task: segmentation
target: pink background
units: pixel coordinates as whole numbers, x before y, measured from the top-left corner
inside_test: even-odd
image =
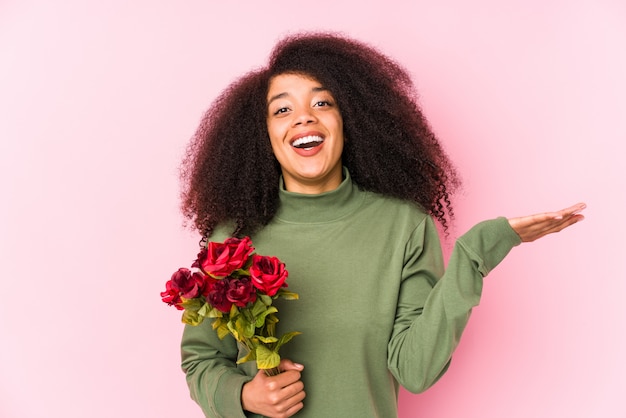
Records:
[[[500,215],[512,216],[560,208],[584,199],[589,205],[585,222],[557,236],[517,248],[487,280],[483,302],[475,311],[450,371],[434,388],[419,396],[401,393],[402,418],[624,417],[625,325],[624,213],[626,208],[623,145],[626,139],[626,3],[620,0],[432,1],[321,1],[304,3],[184,1],[66,1],[6,0],[0,2],[0,251],[2,272],[0,314],[0,416],[7,418],[77,418],[203,416],[189,398],[178,358],[181,325],[178,313],[162,304],[158,295],[171,272],[195,258],[198,236],[180,226],[177,168],[186,143],[211,100],[235,77],[262,63],[279,36],[302,29],[336,29],[376,45],[406,66],[415,78],[425,112],[463,174],[466,186],[457,199],[457,236],[479,220]]]

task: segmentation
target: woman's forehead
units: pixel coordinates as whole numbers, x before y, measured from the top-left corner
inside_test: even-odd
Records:
[[[269,102],[278,98],[288,96],[294,93],[307,92],[312,92],[327,91],[327,88],[314,78],[306,74],[290,73],[283,73],[271,78],[268,87],[267,97]]]

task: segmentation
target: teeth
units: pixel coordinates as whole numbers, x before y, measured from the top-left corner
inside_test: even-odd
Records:
[[[292,143],[292,146],[297,147],[302,147],[308,144],[313,143],[319,143],[323,142],[323,138],[319,136],[308,136],[300,138],[299,138]]]

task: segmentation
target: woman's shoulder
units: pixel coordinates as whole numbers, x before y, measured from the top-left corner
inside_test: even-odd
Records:
[[[235,231],[236,227],[235,222],[233,221],[231,222],[223,222],[217,225],[214,229],[209,237],[208,236],[209,241],[221,242],[233,236],[233,232]]]
[[[366,195],[364,202],[364,209],[373,211],[378,214],[388,217],[392,217],[398,220],[411,220],[411,222],[417,224],[422,222],[430,216],[425,209],[415,202],[384,195],[375,192],[367,191],[363,191]]]

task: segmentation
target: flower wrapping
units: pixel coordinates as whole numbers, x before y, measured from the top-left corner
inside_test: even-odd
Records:
[[[230,335],[247,348],[248,352],[246,356],[238,360],[238,364],[248,361],[256,361],[257,367],[264,370],[269,375],[277,374],[280,361],[279,348],[301,332],[294,331],[286,333],[279,337],[276,336],[277,310],[272,301],[278,298],[294,300],[299,298],[298,294],[287,290],[288,272],[284,264],[276,257],[263,256],[255,254],[251,239],[245,238],[228,238],[222,243],[210,242],[202,249],[191,266],[193,270],[180,267],[165,284],[166,289],[161,294],[162,301],[183,311],[182,322],[196,327],[207,318],[213,319],[212,327],[220,339]]]

